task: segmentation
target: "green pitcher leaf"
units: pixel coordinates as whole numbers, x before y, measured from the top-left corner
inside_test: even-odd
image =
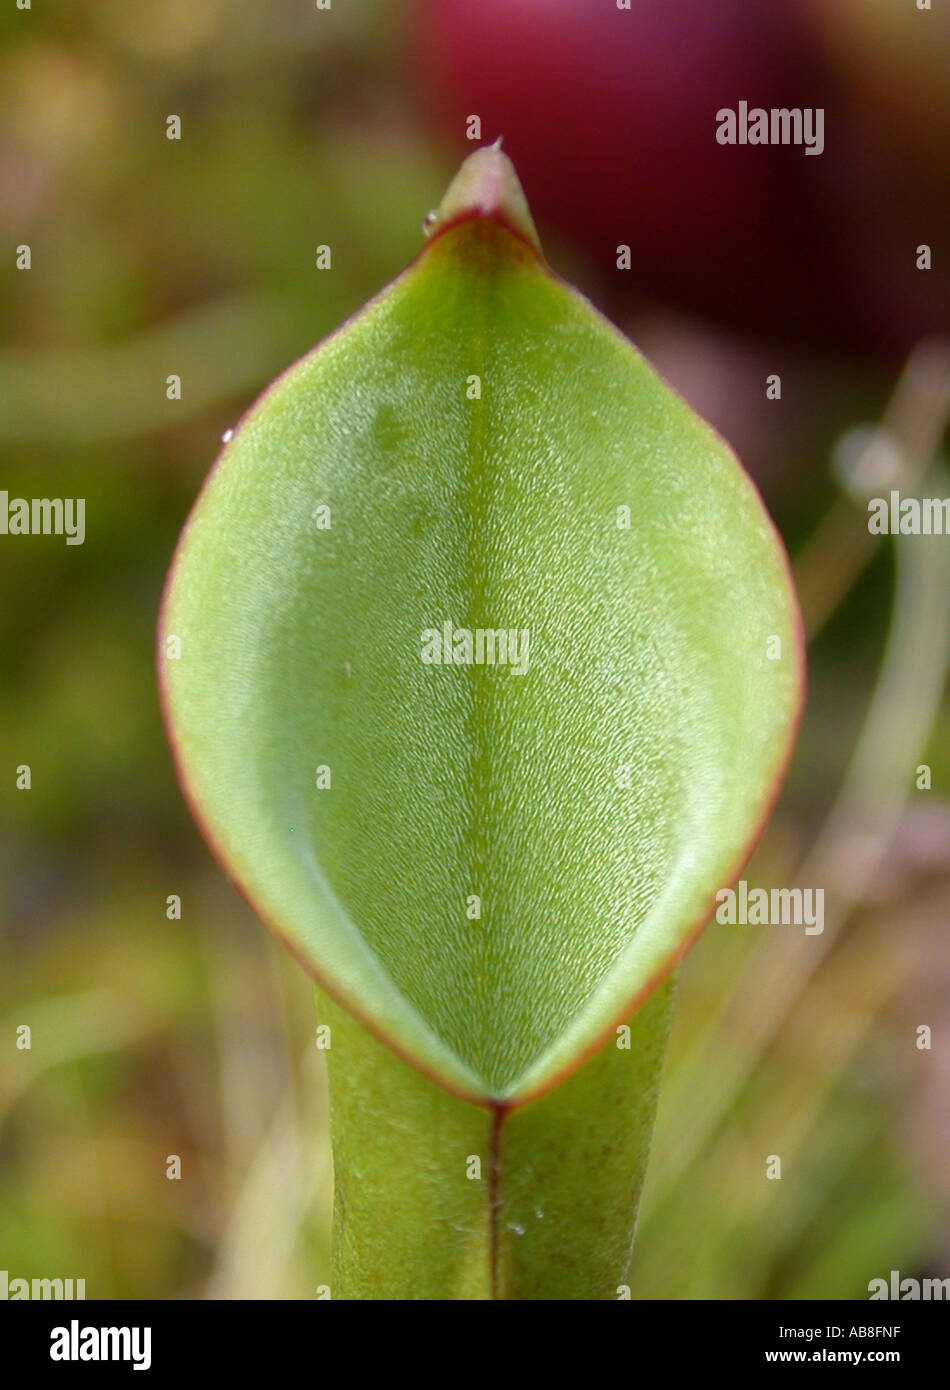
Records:
[[[670,972],[746,860],[775,795],[790,749],[802,687],[800,622],[784,554],[756,492],[728,448],[656,375],[626,339],[546,266],[511,162],[495,147],[466,160],[415,263],[353,319],[279,378],[238,424],[192,512],[174,560],[160,627],[160,665],[168,723],[187,794],[211,844],[258,912],[287,943],[330,999],[360,1022],[347,1032],[352,1057],[384,1044],[424,1077],[413,1085],[449,1094],[461,1128],[525,1112],[520,1134],[570,1074],[601,1075],[594,1056]],[[531,1165],[523,1154],[503,1191],[460,1195],[475,1211],[474,1296],[507,1296],[498,1215]],[[349,1160],[370,1129],[346,1119],[347,1060],[334,1043],[330,1075]],[[425,1130],[440,1108],[427,1091],[416,1119]],[[656,1085],[640,1081],[650,1119]],[[597,1114],[595,1086],[577,1110]]]

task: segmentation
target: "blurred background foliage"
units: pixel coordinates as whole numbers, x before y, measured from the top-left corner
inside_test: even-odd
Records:
[[[687,0],[622,16],[591,0],[382,3],[234,0],[76,0],[0,14],[0,460],[9,496],[85,496],[88,537],[80,548],[53,536],[0,540],[0,764],[2,967],[0,981],[0,1267],[19,1277],[85,1277],[89,1297],[309,1297],[327,1280],[331,1179],[324,1078],[309,983],[221,877],[182,806],[160,724],[152,669],[155,615],[173,543],[223,433],[274,374],[360,306],[417,252],[422,223],[466,149],[465,116],[480,113],[485,141],[503,134],[537,213],[548,257],[629,332],[664,373],[741,451],[782,530],[796,564],[810,633],[810,700],[789,784],[747,876],[755,884],[825,887],[826,932],[712,925],[687,961],[632,1280],[635,1298],[861,1298],[878,1275],[950,1276],[950,804],[950,716],[945,693],[949,541],[870,541],[863,501],[893,485],[945,488],[934,467],[950,401],[946,330],[948,106],[946,18],[876,1],[753,4]],[[719,150],[711,138],[715,109],[742,99],[788,105],[795,90],[827,108],[828,154]],[[633,274],[616,271],[615,246],[636,247]],[[934,277],[914,265],[920,242],[933,244]],[[782,375],[782,400],[766,400],[766,374]],[[332,272],[315,269],[317,245],[332,246]],[[31,765],[32,790],[16,791],[15,768]],[[182,376],[182,400],[166,399],[167,374]],[[764,1177],[769,1154],[782,1156],[781,1182]],[[165,139],[170,113],[181,115],[182,140]],[[15,1049],[20,1024],[32,1027],[32,1050]],[[932,1050],[915,1046],[920,1024],[933,1028]],[[181,921],[166,918],[168,895],[181,896]],[[932,766],[932,789],[916,789],[921,763]],[[181,1180],[165,1177],[171,1154],[181,1156]],[[24,243],[33,268],[15,268]]]

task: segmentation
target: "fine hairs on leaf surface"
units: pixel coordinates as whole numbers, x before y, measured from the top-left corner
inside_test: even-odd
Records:
[[[548,269],[511,162],[494,146],[469,156],[445,197],[417,260],[369,305],[279,378],[248,411],[225,446],[185,527],[169,578],[159,632],[159,667],[167,723],[185,793],[215,852],[252,904],[318,982],[320,1016],[330,1022],[331,1130],[336,1171],[334,1298],[613,1298],[627,1268],[668,1030],[673,969],[748,856],[767,817],[789,756],[802,696],[801,624],[783,549],[753,487],[726,445],[669,389],[618,331]]]

